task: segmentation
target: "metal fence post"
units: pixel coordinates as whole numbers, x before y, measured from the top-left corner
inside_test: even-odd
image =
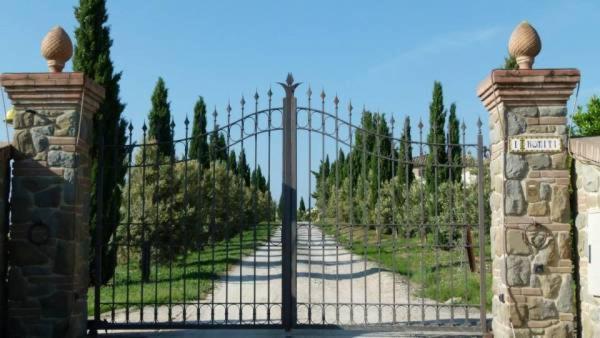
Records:
[[[299,83],[295,84],[291,73],[287,75],[286,83],[280,83],[285,90],[286,95],[283,101],[283,176],[282,185],[283,203],[284,207],[282,221],[282,323],[285,330],[288,331],[295,325],[297,317],[296,296],[296,241],[297,231],[296,227],[297,173],[297,148],[296,99],[294,96],[294,92]]]
[[[477,157],[478,173],[477,177],[478,181],[478,208],[479,238],[480,288],[480,322],[482,333],[487,333],[486,304],[486,280],[485,257],[485,234],[486,230],[485,223],[484,192],[484,176],[485,174],[483,161],[484,151],[482,130],[481,132],[482,123],[480,119],[477,122],[478,129],[477,142]]]
[[[101,310],[100,305],[100,290],[102,283],[102,251],[103,247],[102,243],[103,227],[103,187],[104,165],[104,135],[99,132],[98,149],[99,154],[98,163],[98,175],[96,179],[96,224],[95,233],[96,237],[95,248],[94,289],[94,324],[92,330],[92,334],[97,334],[97,326],[100,322],[100,314]]]

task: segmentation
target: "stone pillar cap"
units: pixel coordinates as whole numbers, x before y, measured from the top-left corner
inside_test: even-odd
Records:
[[[47,61],[50,72],[61,72],[66,62],[72,57],[73,51],[73,46],[70,38],[61,26],[55,26],[48,32],[42,41],[41,46],[41,54]]]
[[[544,105],[549,106],[565,105],[580,80],[580,72],[576,69],[541,69],[519,70],[499,70],[492,71],[490,75],[481,82],[477,89],[477,94],[488,111],[494,108],[501,103],[507,107]]]

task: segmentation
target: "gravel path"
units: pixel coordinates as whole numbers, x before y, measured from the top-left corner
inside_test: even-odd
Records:
[[[434,321],[445,322],[465,318],[466,312],[464,308],[437,307],[434,301],[413,296],[415,285],[411,283],[409,292],[405,277],[379,268],[378,265],[350,252],[342,247],[337,248],[334,239],[329,236],[324,236],[320,229],[314,226],[310,228],[304,224],[298,224],[297,284],[298,324],[336,324],[340,325],[361,324],[388,324],[408,321],[410,303],[410,320],[419,325]],[[207,298],[193,304],[185,305],[185,320],[184,315],[184,305],[174,305],[171,309],[171,322],[225,323],[225,303],[229,304],[227,322],[240,324],[240,302],[242,322],[247,323],[281,323],[281,247],[280,232],[276,231],[269,243],[259,247],[255,253],[246,257],[229,271],[229,276],[221,279],[214,291],[214,299],[210,293]],[[169,322],[169,308],[161,305],[158,309],[158,322]],[[145,307],[144,318],[153,321],[154,307]],[[117,311],[115,319],[116,324],[125,322],[125,311]],[[130,311],[130,322],[139,322],[140,311]],[[471,309],[468,314],[471,319],[479,320],[479,310]],[[211,307],[214,303],[214,319],[211,319]],[[308,304],[312,304],[309,322]],[[255,315],[253,311],[253,303],[257,303]]]

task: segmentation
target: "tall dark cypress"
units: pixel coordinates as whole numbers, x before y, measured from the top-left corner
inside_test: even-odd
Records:
[[[249,186],[251,181],[251,173],[249,165],[248,166],[246,155],[244,150],[243,148],[240,152],[239,159],[237,166],[237,172],[238,176],[242,178],[244,181],[246,186]]]
[[[227,161],[228,155],[227,150],[227,145],[224,134],[219,132],[219,126],[217,125],[210,133],[210,135],[208,147],[210,155],[208,160],[214,160]]]
[[[460,128],[458,119],[456,113],[456,104],[452,103],[450,107],[448,121],[448,149],[451,165],[452,180],[456,182],[460,182],[462,174],[462,152],[460,144]]]
[[[206,106],[203,98],[201,95],[197,101],[194,108],[194,116],[192,132],[192,138],[189,152],[190,158],[197,159],[200,164],[205,168],[209,166],[208,140],[207,129]]]
[[[126,172],[124,161],[126,153],[123,149],[126,142],[126,121],[121,117],[125,106],[119,98],[121,72],[115,72],[111,58],[110,51],[113,42],[110,36],[110,28],[106,23],[108,19],[105,0],[80,0],[79,6],[75,8],[74,14],[79,24],[75,31],[76,44],[73,62],[73,70],[83,72],[105,89],[105,98],[94,117],[93,142],[90,149],[92,190],[91,194],[90,217],[90,228],[91,240],[89,266],[91,282],[95,282],[96,233],[95,229],[97,212],[96,183],[99,173],[98,160],[99,150],[97,146],[100,134],[106,143],[118,146],[105,148],[103,166],[111,169],[103,171],[103,190],[104,200],[102,204],[104,224],[102,230],[102,284],[106,283],[114,274],[116,259],[115,233],[120,220],[119,208],[122,200],[122,189]]]
[[[411,184],[414,179],[413,167],[412,148],[411,128],[410,123],[410,118],[407,116],[405,119],[402,133],[400,139],[399,150],[397,159],[398,161],[398,168],[396,174],[401,184]]]
[[[229,161],[228,159],[229,165],[229,170],[233,173],[237,174],[238,170],[237,160],[237,156],[234,150],[231,150],[229,156]]]
[[[168,100],[168,90],[162,77],[159,77],[154,89],[151,99],[152,106],[149,115],[149,129],[148,134],[150,139],[158,140],[158,150],[161,155],[169,157],[174,154],[174,148],[172,131],[170,126],[171,120],[170,103]]]
[[[447,162],[446,146],[445,134],[444,130],[446,113],[444,109],[442,84],[435,80],[433,89],[432,100],[429,109],[429,125],[430,129],[427,137],[427,141],[429,146],[429,151],[426,162],[425,175],[426,184],[429,192],[435,191],[436,186],[447,180],[447,170],[444,166]]]

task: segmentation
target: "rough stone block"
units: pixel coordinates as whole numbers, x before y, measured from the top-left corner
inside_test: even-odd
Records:
[[[525,240],[525,236],[523,232],[518,230],[508,230],[506,233],[506,242],[508,254],[523,255],[528,255],[531,253],[528,245]]]
[[[529,318],[531,320],[543,320],[550,319],[558,317],[558,312],[556,307],[553,301],[546,299],[542,297],[528,297],[527,301]]]
[[[35,155],[35,150],[33,144],[33,142],[30,131],[26,129],[21,130],[16,130],[13,137],[13,145],[17,151],[18,151],[23,155],[27,156],[31,156]]]
[[[573,309],[573,297],[572,278],[570,274],[565,274],[562,279],[562,283],[556,301],[556,307],[559,312],[566,313],[571,313]]]
[[[520,181],[516,180],[507,180],[505,186],[505,211],[507,215],[521,215],[525,210],[525,202],[521,185]]]
[[[540,199],[547,201],[549,201],[551,198],[551,192],[552,190],[551,185],[545,182],[541,182],[540,185]]]
[[[570,198],[568,188],[568,186],[554,185],[553,188],[551,204],[551,220],[555,222],[568,222],[569,214],[569,206]]]
[[[13,125],[14,129],[23,129],[28,128],[34,125],[34,113],[27,111],[17,111],[14,116]]]
[[[566,116],[567,112],[567,108],[564,106],[542,106],[538,107],[540,117],[550,116],[554,117],[561,116]]]
[[[525,118],[522,117],[512,113],[509,113],[507,119],[508,132],[508,136],[512,136],[522,134],[525,132],[526,128],[526,122]]]
[[[579,167],[578,165],[578,174],[577,172],[578,178],[582,178],[582,184],[585,191],[590,192],[597,192],[599,188],[600,182],[600,176],[596,170],[590,165],[583,164]]]
[[[77,112],[73,111],[69,111],[64,113],[56,118],[57,129],[54,136],[76,136],[76,132],[78,128],[79,116]]]
[[[540,282],[540,287],[542,291],[542,295],[546,298],[553,299],[557,296],[562,283],[562,279],[560,275],[554,274],[548,274],[544,275],[539,275],[538,278]]]
[[[506,179],[520,179],[526,176],[528,169],[528,164],[523,155],[507,154],[506,159]]]
[[[567,169],[567,154],[563,152],[558,154],[551,155],[552,169],[562,170],[563,169]]]
[[[536,216],[538,217],[547,215],[548,211],[548,206],[547,202],[543,201],[542,202],[530,203],[528,205],[528,212],[527,212],[529,216]]]
[[[532,154],[526,156],[527,161],[530,168],[534,170],[541,170],[550,169],[551,165],[551,160],[549,155],[547,154]]]
[[[538,107],[534,106],[527,106],[523,107],[516,107],[510,108],[510,113],[520,116],[527,117],[537,117],[539,112]]]
[[[61,151],[50,150],[48,153],[48,166],[52,167],[56,167],[75,168],[78,163],[78,159],[76,153]]]
[[[529,284],[530,277],[531,271],[531,264],[529,258],[520,256],[513,255],[506,257],[506,270],[507,282],[509,286],[525,286]]]
[[[528,203],[538,202],[540,199],[540,182],[536,180],[528,180],[525,182],[526,190],[526,199]]]

